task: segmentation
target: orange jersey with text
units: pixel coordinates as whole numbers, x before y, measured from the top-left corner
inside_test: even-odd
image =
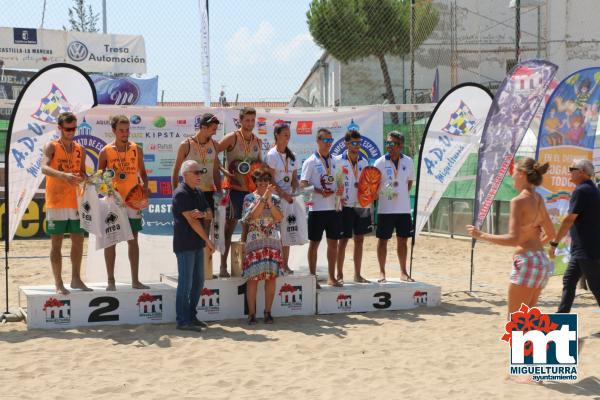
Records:
[[[127,150],[124,152],[118,152],[114,144],[110,144],[104,147],[107,161],[107,169],[112,169],[115,173],[113,180],[113,186],[119,193],[124,200],[135,185],[139,184],[139,148],[134,142],[128,142]]]
[[[46,176],[46,207],[50,209],[67,208],[77,209],[77,185],[73,185],[58,177]],[[84,150],[82,146],[77,143],[72,142],[71,152],[67,152],[59,140],[50,142],[54,147],[54,153],[49,166],[54,169],[63,172],[76,174],[80,174],[82,161],[84,156]]]

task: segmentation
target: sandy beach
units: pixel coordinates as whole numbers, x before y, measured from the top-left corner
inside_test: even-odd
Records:
[[[216,322],[201,334],[178,331],[173,325],[110,327],[56,331],[27,331],[25,323],[0,324],[0,399],[111,399],[130,398],[153,399],[183,398],[198,399],[304,399],[323,398],[350,399],[373,398],[400,399],[513,399],[533,396],[554,399],[600,397],[600,311],[590,292],[577,296],[573,311],[579,314],[579,336],[585,338],[585,346],[579,357],[579,381],[572,383],[549,383],[539,386],[505,382],[509,361],[509,346],[501,341],[506,315],[506,294],[512,249],[478,243],[475,254],[474,294],[465,293],[469,286],[470,241],[436,237],[420,236],[415,244],[414,279],[442,287],[442,305],[435,308],[342,315],[278,318],[271,327],[262,323],[249,328],[243,320]],[[17,286],[52,283],[48,254],[49,240],[21,240],[11,246],[10,297],[11,307],[17,307]],[[542,296],[539,306],[546,312],[555,312],[560,297],[562,277],[552,277]],[[365,242],[363,269],[365,277],[377,278],[376,239],[371,235]],[[345,267],[346,280],[352,277],[352,247],[349,243]],[[395,249],[391,240],[387,263],[395,266]],[[64,258],[65,282],[69,281],[70,262]],[[399,277],[399,267],[389,266],[389,277]],[[0,294],[4,300],[3,283]]]

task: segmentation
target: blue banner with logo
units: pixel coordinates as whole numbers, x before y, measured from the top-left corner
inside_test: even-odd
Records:
[[[147,78],[141,78],[127,77],[113,78],[100,75],[90,75],[95,85],[99,104],[112,105],[127,105],[154,106],[157,104],[158,82],[158,76]]]

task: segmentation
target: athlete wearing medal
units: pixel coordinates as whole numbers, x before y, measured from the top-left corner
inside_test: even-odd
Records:
[[[295,154],[289,149],[288,145],[291,135],[289,125],[285,124],[275,124],[274,131],[275,146],[269,150],[265,158],[265,162],[269,168],[273,177],[273,181],[276,192],[280,198],[289,203],[293,202],[292,193],[298,188],[299,184],[297,177],[297,162]],[[289,257],[289,246],[282,246],[284,263],[284,272],[288,274],[293,274],[293,272],[289,267],[288,263]]]
[[[361,269],[364,235],[372,231],[371,212],[370,208],[362,208],[358,202],[358,183],[362,170],[369,165],[368,160],[360,153],[362,139],[360,133],[354,129],[345,133],[344,139],[346,150],[340,155],[335,157],[336,167],[344,172],[344,193],[342,197],[342,232],[337,251],[337,280],[343,283],[343,269],[346,247],[350,238],[354,239],[354,282],[361,283],[370,282],[361,276]]]
[[[124,202],[132,189],[137,186],[141,177],[146,197],[148,193],[148,180],[144,163],[142,150],[134,143],[129,141],[129,119],[123,115],[111,117],[111,126],[115,139],[113,143],[109,144],[102,149],[99,155],[98,170],[110,169],[114,171],[113,186],[120,195]],[[128,242],[129,252],[129,257],[132,279],[132,289],[148,289],[149,287],[141,283],[138,278],[139,260],[138,232],[142,230],[141,211],[127,207],[127,212],[134,238]],[[107,292],[116,290],[114,273],[116,254],[116,245],[104,248],[104,253],[108,278]]]
[[[301,180],[301,187],[314,186],[314,192],[312,198],[313,204],[309,207],[308,224],[308,236],[309,240],[308,261],[310,273],[316,276],[317,251],[324,231],[326,232],[328,269],[328,285],[339,287],[343,285],[335,279],[335,270],[338,240],[342,231],[341,218],[341,213],[336,211],[335,195],[343,195],[343,186],[334,191],[336,166],[330,152],[334,140],[329,130],[322,128],[317,133],[317,141],[318,151],[311,155],[302,165]],[[316,288],[320,288],[318,282]]]
[[[202,116],[200,123],[200,129],[194,137],[185,139],[179,146],[172,174],[172,187],[177,188],[179,181],[179,172],[184,161],[189,160],[197,161],[200,166],[199,170],[201,175],[197,189],[201,191],[209,205],[212,214],[214,211],[214,196],[215,192],[221,189],[221,178],[220,171],[221,165],[218,158],[217,143],[211,138],[216,134],[220,121],[212,113],[207,113]],[[211,217],[204,220],[204,227],[207,233],[209,231]]]
[[[73,141],[77,128],[77,120],[75,115],[66,111],[58,116],[57,126],[60,133],[60,138],[47,144],[44,149],[44,157],[42,161],[42,172],[46,177],[45,199],[46,203],[46,229],[51,238],[51,246],[50,259],[55,282],[56,292],[63,295],[69,294],[62,280],[62,257],[61,248],[65,233],[69,234],[71,241],[71,260],[72,268],[71,289],[91,290],[82,281],[80,277],[80,270],[83,251],[84,232],[80,227],[77,200],[77,187],[85,176],[85,161],[86,153],[82,146]]]
[[[375,236],[378,238],[377,253],[380,269],[380,276],[378,282],[386,282],[385,267],[388,240],[392,237],[393,231],[396,230],[397,246],[397,254],[401,269],[401,281],[414,281],[409,275],[406,268],[407,252],[407,239],[411,236],[412,224],[409,192],[415,179],[414,174],[413,162],[411,158],[402,154],[404,143],[404,136],[396,131],[391,131],[385,143],[387,153],[376,161],[374,166],[381,171],[381,182],[378,197],[379,201],[378,208],[378,224]]]
[[[229,277],[230,275],[227,270],[227,259],[231,243],[231,238],[238,221],[242,216],[244,197],[250,193],[247,182],[247,176],[250,172],[252,161],[262,161],[262,143],[252,132],[255,126],[256,110],[250,107],[245,107],[239,112],[240,129],[226,135],[218,145],[218,152],[225,151],[226,160],[225,164],[227,176],[230,186],[230,206],[225,229],[225,253],[221,255],[220,277]],[[247,229],[243,223],[242,228],[242,241],[245,241]]]

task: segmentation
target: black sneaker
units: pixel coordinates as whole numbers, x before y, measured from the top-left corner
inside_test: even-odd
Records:
[[[202,328],[206,328],[209,326],[204,322],[199,320],[195,317],[191,320],[191,324],[195,326],[198,326]]]
[[[188,331],[201,332],[202,330],[203,329],[199,326],[189,325],[178,325],[177,324],[176,329],[181,330]]]

